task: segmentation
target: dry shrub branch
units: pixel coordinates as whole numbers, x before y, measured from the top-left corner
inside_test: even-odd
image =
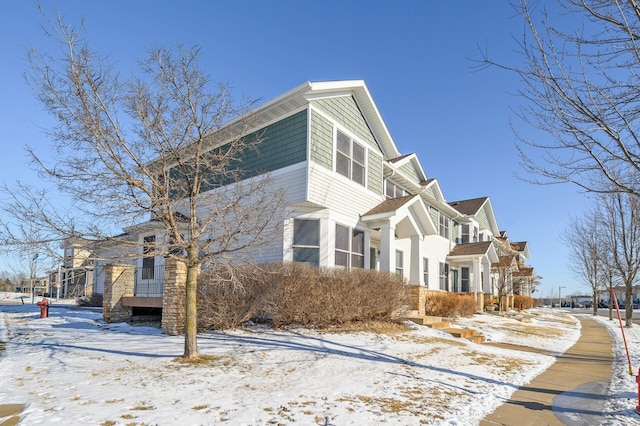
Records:
[[[237,327],[250,320],[267,321],[278,327],[297,325],[309,327],[327,327],[361,321],[392,321],[398,316],[406,302],[405,284],[401,276],[372,270],[354,269],[335,269],[319,268],[297,263],[286,263],[254,266],[231,266],[203,272],[200,282],[199,307],[201,329],[223,329]]]

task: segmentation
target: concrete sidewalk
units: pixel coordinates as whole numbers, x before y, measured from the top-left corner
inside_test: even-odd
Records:
[[[510,425],[527,426],[562,425],[598,425],[605,420],[603,413],[612,372],[612,339],[605,327],[596,321],[587,317],[579,317],[582,326],[580,338],[572,347],[559,357],[551,367],[535,378],[532,382],[516,391],[509,400],[480,422],[480,426]]]

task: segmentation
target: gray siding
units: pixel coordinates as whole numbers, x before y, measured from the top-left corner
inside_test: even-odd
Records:
[[[431,208],[429,208],[429,213],[436,227],[436,233],[438,233],[439,227],[439,214],[438,210]]]
[[[307,156],[307,111],[304,110],[245,136],[245,140],[252,141],[260,137],[260,142],[255,149],[246,149],[229,165],[228,170],[241,170],[240,179],[274,171],[295,164],[305,161]],[[181,198],[186,196],[187,192],[183,176],[193,174],[193,170],[188,167],[175,168],[169,171],[169,177],[173,178],[171,196],[175,198]],[[209,171],[203,171],[204,177],[201,190],[203,192],[235,182],[238,178],[216,175]],[[226,150],[228,145],[216,148],[213,152]]]
[[[310,159],[316,163],[330,170],[333,170],[333,124],[316,112],[312,111],[311,114],[311,125],[310,138],[311,142],[310,153]]]
[[[432,198],[437,199],[437,198],[433,190],[433,187],[432,187],[425,190],[424,189],[424,193],[430,195]]]
[[[369,150],[367,180],[367,188],[377,194],[383,195],[383,175],[382,156],[376,154],[373,150]]]
[[[382,195],[383,191],[383,179],[382,156],[381,151],[361,112],[352,96],[313,100],[310,104],[322,111],[342,126],[357,136],[360,141],[364,142],[368,150],[367,171],[367,188],[377,194]],[[312,161],[328,169],[333,171],[334,153],[334,133],[333,124],[321,115],[311,111],[311,132],[310,137],[311,141],[310,156]]]
[[[375,139],[361,112],[352,96],[343,96],[312,101],[312,104],[326,113],[347,129],[354,133],[360,139],[368,144],[369,148],[375,149],[378,152],[382,152]]]
[[[272,171],[307,160],[306,159],[307,129],[307,110],[303,110],[254,133],[247,138],[259,136],[263,141],[258,145],[257,151],[247,150],[242,161],[242,168],[245,172],[253,175]]]
[[[419,184],[420,180],[420,179],[412,163],[410,162],[399,168],[402,173],[418,182]]]
[[[487,216],[483,208],[475,217],[479,224],[481,228],[488,229],[486,230],[491,230]]]

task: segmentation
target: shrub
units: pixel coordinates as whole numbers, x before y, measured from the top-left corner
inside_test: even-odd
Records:
[[[533,307],[534,305],[534,299],[530,297],[518,295],[514,295],[514,307],[517,309],[529,309]]]
[[[76,302],[78,306],[95,307],[103,307],[103,295],[101,294],[94,293],[90,296],[82,296],[77,298]]]
[[[434,292],[427,296],[425,304],[425,311],[426,315],[445,317],[453,317],[462,316],[467,317],[472,315],[477,312],[476,302],[473,295],[462,295],[454,293],[444,292]]]
[[[357,321],[391,321],[406,303],[405,286],[402,278],[394,274],[362,269],[330,269],[313,267],[298,263],[279,263],[259,266],[236,266],[203,271],[199,285],[199,324],[202,329],[218,328],[222,329],[237,327],[250,319],[270,322],[277,327],[292,325],[326,327]]]
[[[473,315],[477,312],[477,304],[475,299],[473,295],[459,295],[459,304],[457,314],[463,317],[469,317]]]
[[[261,306],[267,298],[270,272],[267,268],[262,268],[251,266],[228,266],[203,270],[199,279],[197,304],[198,310],[198,326],[199,330],[236,328],[251,319],[256,319],[260,316]]]

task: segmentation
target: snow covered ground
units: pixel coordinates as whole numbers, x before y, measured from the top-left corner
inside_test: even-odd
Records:
[[[273,424],[332,425],[476,425],[514,392],[554,362],[554,357],[475,344],[434,329],[414,325],[410,331],[398,334],[348,333],[323,333],[311,330],[278,331],[254,325],[234,332],[213,332],[199,335],[200,352],[214,357],[202,365],[185,365],[176,361],[183,351],[183,338],[162,335],[157,328],[102,323],[100,311],[53,304],[49,318],[39,318],[39,309],[33,304],[0,306],[0,341],[6,342],[6,349],[0,360],[0,404],[25,404],[21,424],[108,425],[148,424],[169,425],[262,425]],[[566,311],[542,309],[508,318],[485,314],[458,321],[456,325],[477,328],[491,341],[513,343],[562,354],[579,337],[579,322]],[[634,412],[637,386],[634,377],[629,376],[626,356],[616,348],[616,364],[609,408],[617,414],[608,425],[640,424]],[[640,326],[626,331],[631,348],[640,345]],[[633,355],[634,366],[640,364],[640,354]],[[604,325],[616,326],[605,318],[601,319]]]

